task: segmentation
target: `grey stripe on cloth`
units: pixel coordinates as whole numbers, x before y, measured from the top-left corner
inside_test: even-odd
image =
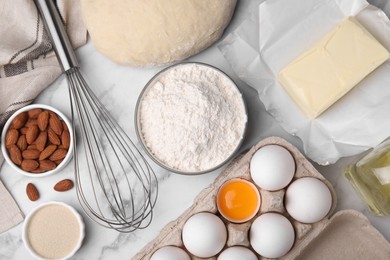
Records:
[[[0,130],[1,132],[6,121],[15,111],[24,106],[33,102],[36,97],[58,77],[62,74],[56,57],[52,49],[52,45],[48,35],[44,29],[43,22],[39,16],[37,8],[33,0],[0,0],[0,42]],[[76,48],[86,43],[87,37],[87,33],[84,25],[82,21],[81,9],[79,0],[57,0],[58,9],[64,18],[66,28],[72,44]],[[0,181],[0,234],[23,221],[23,215],[11,195]],[[0,168],[4,160],[2,154],[0,154]],[[0,171],[0,175],[4,181],[7,177]]]

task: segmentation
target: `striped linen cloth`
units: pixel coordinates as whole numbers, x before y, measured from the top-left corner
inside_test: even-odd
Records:
[[[0,133],[6,121],[16,110],[31,103],[39,94],[43,90],[47,87],[62,73],[56,57],[52,49],[52,45],[48,35],[44,28],[42,19],[38,14],[38,10],[33,0],[0,0],[0,36]],[[57,0],[58,7],[66,26],[67,31],[73,46],[76,48],[86,43],[87,37],[86,29],[82,21],[81,10],[79,0]],[[4,232],[21,222],[24,217],[16,203],[1,181],[0,182],[0,233]],[[4,160],[2,154],[0,154],[0,168]]]

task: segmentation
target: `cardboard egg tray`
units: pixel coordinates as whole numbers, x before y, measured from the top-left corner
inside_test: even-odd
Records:
[[[254,220],[260,215],[267,212],[279,212],[290,220],[295,230],[295,241],[291,250],[280,259],[390,259],[390,245],[386,240],[368,221],[361,213],[353,210],[344,210],[332,215],[336,205],[336,193],[332,186],[293,145],[278,137],[271,137],[261,141],[244,154],[231,163],[225,171],[208,187],[203,190],[195,199],[193,205],[175,220],[169,223],[163,228],[158,236],[144,247],[132,260],[149,259],[156,250],[164,246],[172,245],[180,247],[186,250],[181,239],[181,233],[184,225],[188,218],[199,212],[210,212],[216,214],[227,225],[228,237],[225,247],[221,252],[228,247],[239,245],[249,248],[256,253],[250,246],[249,237],[249,229]],[[312,224],[300,223],[289,216],[284,207],[284,195],[287,187],[278,191],[268,191],[258,188],[261,198],[261,207],[256,216],[247,222],[239,224],[229,222],[221,216],[217,209],[216,202],[216,197],[219,187],[225,182],[234,178],[241,178],[251,181],[249,165],[253,155],[260,147],[271,144],[279,145],[290,151],[295,160],[296,168],[295,176],[290,183],[299,178],[311,176],[323,181],[331,192],[333,202],[330,211],[326,217],[320,221]],[[194,256],[188,252],[192,259],[206,259]],[[217,259],[217,255],[207,259]],[[267,259],[259,255],[259,259]]]

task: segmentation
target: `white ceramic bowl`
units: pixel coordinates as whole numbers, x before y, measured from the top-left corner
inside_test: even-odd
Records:
[[[16,171],[26,176],[31,177],[43,177],[57,173],[63,169],[69,162],[73,156],[74,142],[72,132],[73,134],[73,129],[71,123],[63,113],[51,106],[46,105],[42,104],[32,104],[34,105],[29,105],[22,108],[15,112],[7,121],[3,129],[1,137],[1,149],[4,157],[8,164]],[[37,108],[39,108],[52,111],[60,117],[66,124],[68,128],[70,135],[70,144],[67,155],[59,165],[53,170],[42,173],[33,173],[25,171],[18,166],[13,163],[9,155],[5,146],[5,139],[6,133],[12,122],[15,117],[21,113],[27,111],[31,110]]]
[[[34,256],[36,259],[45,260],[45,258],[43,258],[36,253],[31,246],[29,242],[27,231],[27,229],[30,223],[30,221],[36,212],[40,209],[47,206],[54,205],[60,205],[65,207],[71,211],[74,215],[77,220],[80,227],[80,234],[79,239],[74,249],[66,256],[62,258],[56,259],[57,260],[64,260],[70,258],[78,251],[82,244],[83,240],[85,236],[85,225],[81,216],[74,208],[69,205],[62,202],[52,201],[50,201],[42,204],[34,209],[26,216],[23,227],[22,239],[26,248],[32,256]]]

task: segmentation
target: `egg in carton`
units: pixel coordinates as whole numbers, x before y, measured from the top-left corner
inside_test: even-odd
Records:
[[[136,255],[131,259],[150,259],[154,253],[160,249],[171,246],[184,250],[193,260],[210,259],[217,259],[226,249],[238,246],[249,249],[260,259],[270,259],[260,255],[253,247],[254,242],[250,240],[250,231],[257,218],[268,213],[274,213],[286,217],[293,226],[294,236],[292,247],[278,259],[330,259],[346,259],[345,257],[356,257],[353,259],[366,259],[374,257],[378,259],[390,259],[390,245],[386,240],[368,221],[361,213],[351,210],[344,210],[332,215],[336,207],[336,193],[333,187],[293,145],[278,137],[270,137],[261,141],[253,147],[245,154],[239,157],[229,165],[227,169],[208,187],[203,190],[195,199],[193,205],[175,220],[167,224],[156,238],[149,243]],[[259,149],[271,145],[275,145],[285,148],[292,156],[295,165],[294,174],[285,187],[274,191],[263,189],[256,185],[260,195],[260,206],[254,217],[242,223],[233,223],[222,216],[217,207],[217,195],[221,186],[228,181],[238,178],[254,183],[251,174],[250,164],[253,157]],[[313,223],[303,223],[290,216],[291,210],[287,211],[285,206],[286,198],[286,190],[296,181],[307,177],[311,177],[321,181],[328,188],[331,198],[331,205],[324,217]],[[216,215],[224,222],[227,232],[227,238],[221,250],[211,257],[201,257],[191,254],[183,242],[183,229],[186,223],[191,217],[204,212],[208,212]]]

